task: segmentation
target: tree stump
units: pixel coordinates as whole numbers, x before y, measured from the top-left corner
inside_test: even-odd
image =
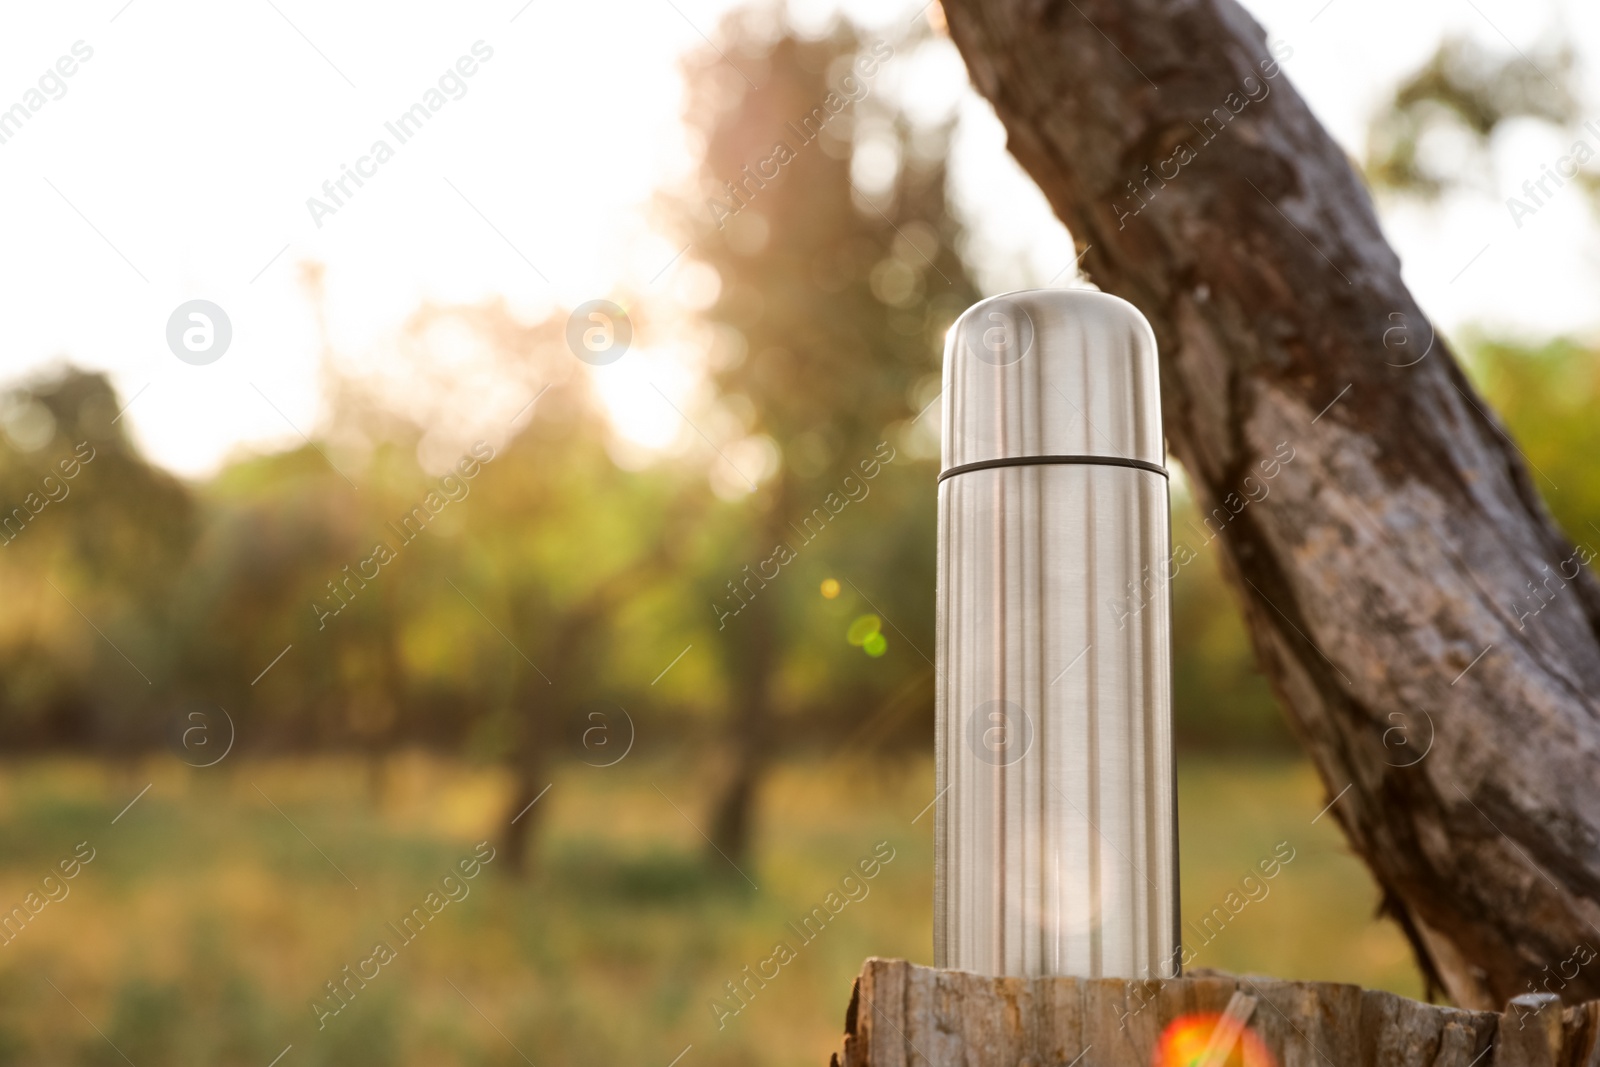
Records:
[[[1204,1055],[1180,1061],[1218,1066],[1241,1063],[1240,1041],[1265,1049],[1275,1067],[1336,1067],[1425,1064],[1434,1067],[1600,1067],[1600,1001],[1565,1008],[1554,995],[1527,995],[1513,999],[1503,1014],[1427,1004],[1351,985],[1216,974],[1168,980],[997,978],[917,966],[903,960],[868,959],[855,982],[846,1016],[843,1049],[831,1059],[836,1067],[1149,1067],[1165,1030],[1180,1017],[1202,1015],[1194,1024],[1211,1039]]]

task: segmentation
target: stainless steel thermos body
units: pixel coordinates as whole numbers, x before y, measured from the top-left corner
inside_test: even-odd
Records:
[[[951,328],[946,341],[939,506],[935,950],[936,966],[994,975],[1174,977],[1179,949],[1174,776],[1170,716],[1169,507],[1154,334],[1140,312],[1120,298],[1085,290],[1040,290],[986,299],[970,308]]]

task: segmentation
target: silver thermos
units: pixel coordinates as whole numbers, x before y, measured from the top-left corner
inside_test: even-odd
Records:
[[[1143,316],[1124,299],[1088,290],[1038,290],[985,299],[959,318],[946,337],[939,509],[935,875],[935,965],[995,976],[1176,977],[1179,953],[1174,772],[1170,716],[1169,506],[1154,333]]]

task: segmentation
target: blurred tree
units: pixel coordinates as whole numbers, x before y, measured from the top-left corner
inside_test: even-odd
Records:
[[[1495,408],[1512,431],[1529,464],[1556,488],[1547,495],[1554,518],[1574,541],[1600,557],[1600,469],[1592,459],[1600,453],[1600,422],[1594,415],[1600,404],[1600,353],[1593,345],[1562,338],[1534,346],[1473,334],[1463,340],[1468,370],[1485,395],[1494,397]]]
[[[1376,112],[1369,125],[1365,174],[1373,187],[1435,198],[1450,188],[1490,172],[1487,149],[1495,132],[1511,119],[1528,118],[1567,130],[1582,116],[1574,85],[1574,55],[1567,46],[1534,56],[1496,56],[1467,38],[1447,37],[1431,58],[1397,87],[1391,100]],[[1439,159],[1453,139],[1455,151]],[[1471,159],[1477,166],[1462,166]]]
[[[695,258],[717,271],[721,293],[706,315],[717,331],[721,358],[712,373],[724,406],[739,414],[751,447],[732,452],[717,475],[735,495],[748,492],[749,519],[728,553],[729,563],[708,582],[708,608],[717,616],[717,650],[730,684],[729,762],[711,818],[713,847],[738,862],[749,851],[757,785],[774,751],[775,721],[806,706],[806,688],[783,682],[805,654],[806,619],[817,617],[818,585],[796,581],[792,558],[811,559],[815,539],[840,563],[846,602],[872,614],[868,599],[897,614],[880,622],[891,640],[895,623],[915,618],[922,648],[931,649],[930,611],[914,611],[902,591],[931,588],[932,476],[925,468],[893,474],[927,480],[910,528],[895,523],[872,532],[898,538],[863,552],[841,543],[866,534],[865,517],[849,512],[854,494],[871,492],[874,476],[900,458],[891,428],[919,414],[912,401],[938,368],[944,330],[977,295],[956,251],[960,229],[948,210],[944,158],[948,130],[918,130],[879,97],[884,61],[917,41],[868,40],[846,24],[817,39],[767,31],[765,21],[746,13],[725,22],[721,53],[706,53],[690,72],[689,121],[705,134],[699,189],[677,206]],[[900,666],[879,663],[869,692],[883,693],[905,683],[888,679],[931,669],[912,648],[899,650]],[[853,687],[850,672],[830,676],[833,694],[809,693],[813,701],[839,701]],[[897,160],[888,173],[869,173],[860,149],[870,135],[876,158]],[[827,615],[838,648],[847,650],[840,621]],[[850,534],[825,530],[835,520],[855,527]],[[756,72],[759,89],[740,72]]]
[[[621,470],[608,454],[609,424],[584,369],[566,345],[564,315],[523,324],[498,300],[476,306],[424,306],[408,321],[401,344],[417,347],[408,387],[385,399],[372,383],[336,383],[331,436],[368,443],[357,492],[326,456],[334,443],[234,466],[216,484],[228,498],[215,541],[196,561],[196,677],[243,658],[240,641],[260,663],[292,641],[297,657],[289,670],[274,669],[253,698],[263,717],[296,743],[380,751],[405,743],[460,749],[507,764],[515,782],[503,825],[504,863],[513,871],[530,868],[553,763],[584,728],[579,713],[603,697],[633,703],[648,680],[618,676],[617,666],[637,660],[612,635],[620,611],[671,574],[687,541],[679,527],[707,496],[668,464],[644,473]],[[399,410],[409,402],[424,406],[479,375],[527,402],[508,406],[514,421],[451,427],[449,411],[432,413],[426,429]],[[484,365],[467,367],[437,359],[433,338],[471,343]],[[200,617],[232,623],[208,631]],[[649,661],[663,645],[651,640]]]
[[[416,337],[444,325],[478,341],[496,382],[517,394],[504,424],[418,425],[399,404],[356,381],[334,382],[328,432],[292,451],[238,458],[196,490],[146,463],[122,433],[116,397],[102,377],[72,370],[12,392],[0,406],[0,500],[9,503],[0,543],[0,585],[12,610],[0,615],[0,736],[12,743],[138,752],[186,738],[196,712],[220,740],[223,711],[238,729],[241,752],[356,751],[376,755],[413,743],[506,762],[518,784],[506,822],[508,866],[521,865],[539,820],[537,809],[510,823],[549,782],[548,769],[582,731],[581,709],[604,697],[640,708],[668,641],[685,632],[689,603],[679,553],[707,551],[685,522],[712,503],[704,482],[668,462],[642,473],[620,469],[608,455],[609,423],[564,335],[564,316],[524,325],[499,304],[421,308],[407,330]],[[421,373],[460,374],[424,346]],[[413,382],[425,403],[443,388]],[[214,751],[179,751],[193,761]]]
[[[639,656],[616,640],[617,621],[629,602],[673,577],[688,546],[687,518],[704,507],[705,495],[667,465],[645,473],[620,470],[607,452],[608,425],[584,375],[551,373],[552,386],[541,394],[531,419],[483,474],[478,509],[464,529],[459,560],[439,570],[458,573],[445,615],[483,651],[469,657],[503,680],[496,687],[496,716],[516,785],[507,809],[506,864],[516,870],[528,866],[544,808],[535,803],[549,785],[552,760],[590,725],[580,714],[600,701],[640,710],[649,679],[639,668]],[[547,365],[577,363],[558,335],[526,338]],[[647,643],[653,652],[666,647],[659,635]]]
[[[148,719],[141,720],[172,677],[172,625],[166,593],[186,558],[197,529],[196,511],[188,486],[145,461],[125,433],[115,394],[105,376],[67,368],[13,390],[0,399],[0,574],[8,609],[0,618],[0,731],[26,741],[74,742],[106,751],[149,744]]]

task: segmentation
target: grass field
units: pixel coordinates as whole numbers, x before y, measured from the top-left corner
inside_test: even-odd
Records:
[[[492,859],[470,880],[440,881],[496,832],[508,784],[496,771],[418,757],[394,757],[377,770],[355,761],[233,762],[195,771],[165,759],[117,768],[77,760],[12,764],[0,772],[0,908],[20,904],[61,861],[93,855],[0,952],[0,1064],[182,1065],[312,1065],[613,1065],[678,1066],[824,1064],[837,1043],[851,979],[868,954],[931,959],[931,817],[911,823],[933,794],[931,765],[791,764],[773,778],[764,797],[762,847],[743,875],[716,859],[688,819],[703,823],[705,776],[636,758],[604,771],[577,765],[560,773],[547,795],[539,874],[521,882]],[[1185,915],[1208,913],[1284,841],[1295,857],[1206,944],[1189,931],[1196,966],[1356,982],[1417,996],[1420,984],[1397,929],[1372,918],[1376,890],[1340,837],[1321,787],[1303,764],[1187,760],[1179,770]],[[878,875],[809,943],[789,929],[880,844]],[[780,940],[795,952],[736,1016],[710,1006],[743,969],[770,957]],[[312,1006],[349,965],[373,977],[348,983],[348,1007],[322,1018]],[[424,909],[405,941],[391,929],[416,906]],[[372,955],[380,939],[393,949],[386,963]]]

